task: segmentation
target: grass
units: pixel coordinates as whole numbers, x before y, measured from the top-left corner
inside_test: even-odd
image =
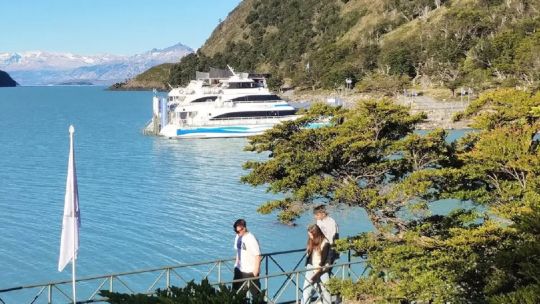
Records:
[[[209,38],[201,48],[201,52],[208,56],[212,56],[215,54],[224,50],[228,42],[234,42],[236,41],[243,40],[244,27],[243,29],[244,22],[250,11],[253,6],[254,0],[245,0],[240,3],[232,12],[230,12],[226,19],[221,22],[214,30]]]

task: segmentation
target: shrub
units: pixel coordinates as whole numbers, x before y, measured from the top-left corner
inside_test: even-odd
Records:
[[[279,91],[283,85],[284,83],[284,81],[282,77],[278,75],[273,75],[267,80],[267,84],[270,90],[275,91]]]
[[[207,279],[203,279],[199,285],[192,280],[184,287],[172,287],[168,290],[157,289],[155,293],[150,295],[144,294],[130,294],[111,292],[104,290],[100,291],[100,295],[108,298],[107,302],[113,304],[220,304],[224,303],[237,304],[249,304],[260,303],[264,298],[264,292],[258,297],[254,299],[248,299],[246,295],[246,291],[237,292],[224,285],[220,285],[218,289],[211,286]]]
[[[388,96],[394,95],[402,91],[409,83],[409,78],[404,75],[390,75],[379,73],[374,73],[366,76],[356,85],[356,89],[362,92],[380,92]]]
[[[414,58],[415,51],[412,47],[412,43],[408,45],[404,44],[399,44],[390,48],[382,50],[384,51],[379,55],[381,56],[380,61],[381,66],[389,68],[389,73],[396,75],[407,75],[411,77],[416,77],[416,72],[414,66],[416,59]]]

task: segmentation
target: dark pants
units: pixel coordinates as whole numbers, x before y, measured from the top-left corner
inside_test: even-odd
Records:
[[[233,290],[239,290],[244,284],[244,288],[249,285],[249,291],[254,299],[255,298],[260,294],[260,287],[261,289],[260,281],[259,279],[255,279],[255,280],[239,282],[234,282],[233,285]],[[254,277],[253,273],[247,273],[241,272],[238,268],[234,268],[234,280],[252,278]]]

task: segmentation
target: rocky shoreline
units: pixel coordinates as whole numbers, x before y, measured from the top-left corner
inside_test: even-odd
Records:
[[[155,89],[162,92],[167,92],[168,90],[162,83],[158,82],[141,82],[133,80],[129,80],[131,81],[120,83],[116,83],[108,87],[107,90],[114,91],[151,91]]]

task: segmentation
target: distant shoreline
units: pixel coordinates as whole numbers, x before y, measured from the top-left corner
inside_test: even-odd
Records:
[[[132,88],[134,87],[126,88],[122,87],[118,88],[114,88],[111,86],[109,86],[105,89],[108,91],[153,91],[154,89],[158,91],[159,92],[168,92],[168,90],[165,90],[157,88],[150,88],[144,87]]]
[[[107,85],[99,84],[83,85],[85,84],[78,85],[80,84],[56,84],[54,85],[18,85],[18,87],[41,87],[39,88],[46,87],[107,87]]]

